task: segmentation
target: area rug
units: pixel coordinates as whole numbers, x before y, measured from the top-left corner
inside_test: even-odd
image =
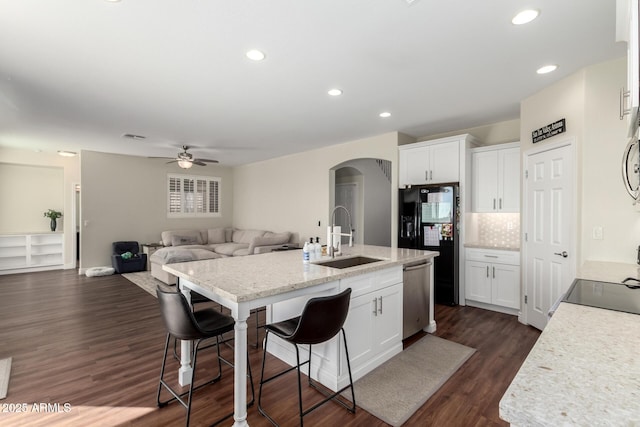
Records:
[[[458,370],[476,350],[441,338],[428,335],[354,383],[356,404],[378,418],[395,427],[402,425],[418,409]],[[349,390],[344,394],[350,397]]]
[[[12,358],[6,358],[4,359],[0,359],[0,399],[4,399],[7,396],[9,380],[11,368],[11,364]]]
[[[149,271],[141,271],[143,272],[125,273],[121,275],[149,293],[155,297],[157,297],[156,292],[156,288],[159,286],[164,289],[170,291],[175,291],[175,286],[171,286],[167,285],[163,282],[153,277]]]

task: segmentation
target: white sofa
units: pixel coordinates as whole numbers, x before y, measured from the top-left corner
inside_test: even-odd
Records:
[[[284,246],[299,246],[299,236],[295,233],[286,232],[278,233],[262,230],[245,230],[226,228],[213,228],[201,230],[179,230],[165,231],[161,233],[162,241],[164,247],[154,252],[150,257],[151,273],[153,277],[168,284],[176,284],[176,277],[161,269],[164,264],[211,259],[232,256],[241,256],[265,253]]]

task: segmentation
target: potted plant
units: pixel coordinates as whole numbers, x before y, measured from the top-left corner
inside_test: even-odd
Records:
[[[62,213],[58,211],[56,211],[52,209],[48,209],[48,211],[44,212],[44,217],[47,217],[51,219],[50,226],[52,232],[56,231],[57,224],[56,219],[62,217]]]

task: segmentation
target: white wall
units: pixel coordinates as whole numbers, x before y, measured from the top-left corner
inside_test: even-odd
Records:
[[[640,245],[640,214],[634,206],[623,185],[621,169],[623,151],[629,139],[627,135],[627,121],[618,120],[619,102],[619,90],[626,85],[626,57],[622,59],[592,66],[586,69],[585,118],[584,145],[582,155],[582,228],[580,237],[583,260],[597,260],[635,263],[638,245]],[[593,227],[603,227],[603,240],[593,240]]]
[[[460,129],[444,133],[423,136],[415,139],[418,141],[423,141],[436,139],[463,134],[470,134],[477,138],[481,146],[506,143],[518,141],[520,137],[520,119],[514,119],[512,120],[504,121],[486,125],[464,129]]]
[[[63,211],[64,199],[64,169],[60,167],[37,166],[0,163],[0,192],[3,201],[0,205],[0,233],[10,233],[18,231],[29,233],[50,231],[50,220],[43,215],[49,208],[63,213],[63,217],[57,220],[57,231],[62,231],[66,215]]]
[[[318,149],[234,168],[233,178],[234,184],[234,226],[241,228],[256,228],[277,231],[291,231],[299,233],[302,241],[310,237],[321,236],[321,242],[326,243],[326,228],[329,221],[330,199],[334,183],[330,177],[329,169],[350,159],[367,158],[377,158],[392,161],[391,208],[391,235],[395,236],[397,232],[397,157],[398,133],[394,132],[373,137]],[[393,238],[392,244],[397,244]],[[322,222],[318,228],[318,221]]]
[[[626,60],[622,58],[585,68],[521,102],[521,146],[523,153],[534,146],[531,136],[532,131],[562,118],[566,118],[567,132],[535,144],[535,148],[571,137],[575,137],[577,156],[577,201],[578,213],[576,218],[578,251],[577,262],[578,267],[587,260],[595,260],[636,263],[636,247],[640,244],[640,214],[631,204],[632,200],[626,195],[621,176],[622,154],[628,140],[626,121],[619,121],[619,91],[626,83]],[[594,226],[601,226],[604,230],[604,240],[595,240],[591,237]]]
[[[40,168],[52,168],[62,171],[62,190],[58,189],[58,183],[53,190],[47,184],[43,184],[41,190],[33,186],[24,197],[11,193],[7,194],[6,186],[13,187],[21,185],[19,181],[10,177],[3,177],[3,187],[0,187],[0,197],[3,201],[3,207],[8,205],[12,206],[14,214],[25,217],[21,220],[12,219],[13,214],[6,218],[3,212],[0,220],[2,232],[18,232],[49,231],[49,220],[43,216],[44,211],[50,208],[62,210],[64,219],[60,221],[58,230],[64,230],[64,258],[65,268],[75,268],[74,250],[75,240],[75,231],[72,226],[74,214],[73,203],[74,183],[80,183],[80,161],[78,157],[60,157],[57,153],[37,152],[0,147],[0,163],[12,164],[12,168],[23,167],[23,172],[32,172]],[[43,200],[43,205],[32,206],[30,200]],[[11,200],[9,204],[4,200]]]
[[[82,225],[81,230],[81,269],[99,266],[111,266],[111,242],[123,240],[133,240],[141,243],[158,242],[162,231],[167,230],[220,227],[233,225],[233,182],[231,169],[220,165],[196,166],[188,170],[180,169],[175,163],[167,165],[164,160],[84,151],[81,153],[82,173],[81,204]],[[214,218],[184,219],[167,218],[167,198],[166,181],[168,173],[178,173],[221,177],[221,204],[222,216]]]

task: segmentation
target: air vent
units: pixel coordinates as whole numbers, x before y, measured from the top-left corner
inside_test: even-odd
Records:
[[[125,134],[123,134],[122,137],[125,138],[137,140],[142,140],[146,139],[146,136],[139,135],[127,133]]]

